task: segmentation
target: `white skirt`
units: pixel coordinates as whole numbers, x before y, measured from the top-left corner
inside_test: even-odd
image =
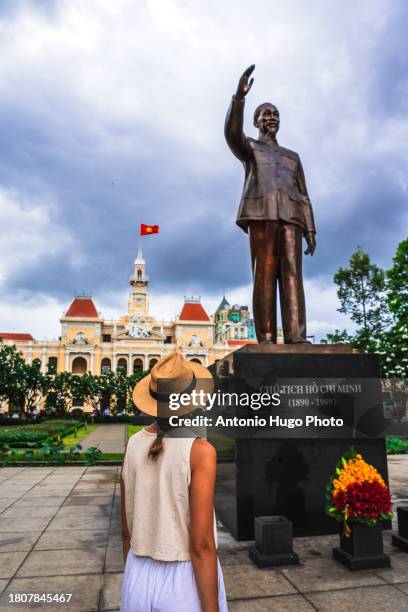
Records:
[[[120,612],[198,612],[202,611],[191,561],[159,561],[146,557],[138,556],[129,551],[126,562],[122,586]],[[218,578],[219,608],[220,612],[228,612],[223,576],[219,560],[217,560],[218,566]]]

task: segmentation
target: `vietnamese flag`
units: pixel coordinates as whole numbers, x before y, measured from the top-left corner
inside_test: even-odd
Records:
[[[146,235],[159,233],[159,226],[157,225],[151,225],[141,224],[140,229],[140,235],[142,236],[146,236]]]

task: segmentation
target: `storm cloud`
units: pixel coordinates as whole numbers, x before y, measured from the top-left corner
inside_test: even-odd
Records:
[[[139,223],[159,223],[160,234],[143,240],[151,284],[153,314],[171,319],[187,293],[200,294],[210,312],[225,292],[233,300],[250,300],[250,269],[246,235],[234,224],[243,180],[243,168],[228,150],[223,137],[223,119],[241,71],[255,62],[255,82],[246,102],[246,133],[255,136],[251,115],[259,103],[270,99],[281,109],[279,143],[300,153],[316,218],[318,247],[314,258],[305,258],[309,328],[318,335],[348,323],[338,312],[332,277],[338,267],[345,264],[358,243],[362,245],[377,264],[389,266],[397,243],[407,235],[408,117],[408,77],[406,31],[408,5],[402,0],[375,0],[334,4],[319,0],[310,3],[231,0],[225,2],[168,0],[137,1],[61,0],[57,2],[4,2],[0,7],[0,330],[32,331],[36,336],[58,334],[57,313],[65,308],[75,292],[89,291],[105,314],[125,312],[128,277],[137,248]]]

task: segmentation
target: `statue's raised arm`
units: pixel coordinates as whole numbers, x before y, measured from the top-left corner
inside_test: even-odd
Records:
[[[253,84],[254,78],[249,79],[255,68],[255,65],[250,65],[244,72],[240,78],[235,96],[237,100],[242,100],[247,94],[250,90]]]
[[[243,161],[248,157],[249,149],[246,137],[243,130],[244,112],[244,107],[245,97],[251,88],[255,78],[250,78],[252,73],[255,69],[255,65],[250,65],[244,72],[240,78],[235,95],[234,95],[226,117],[225,126],[225,137],[231,150],[237,158]]]

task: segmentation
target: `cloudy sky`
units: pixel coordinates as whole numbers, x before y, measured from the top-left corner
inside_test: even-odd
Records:
[[[224,291],[231,302],[250,303],[251,283],[247,237],[234,223],[243,179],[242,167],[224,143],[223,128],[225,114],[242,69],[255,62],[255,82],[246,104],[246,133],[255,136],[250,116],[261,101],[272,100],[282,112],[279,143],[300,153],[316,218],[318,246],[315,255],[304,260],[309,332],[320,336],[337,327],[348,326],[347,319],[335,311],[338,305],[332,278],[339,265],[345,265],[359,243],[379,265],[389,266],[398,241],[407,236],[408,118],[408,55],[406,29],[408,5],[404,0],[287,1],[253,0],[54,0],[0,0],[0,331],[29,331],[39,339],[59,335],[59,318],[75,292],[91,292],[99,309],[108,317],[126,312],[128,280],[137,248],[139,223],[160,224],[160,235],[144,239],[144,252],[151,281],[151,311],[159,318],[171,319],[182,306],[184,295],[199,294],[208,311],[215,309]]]

